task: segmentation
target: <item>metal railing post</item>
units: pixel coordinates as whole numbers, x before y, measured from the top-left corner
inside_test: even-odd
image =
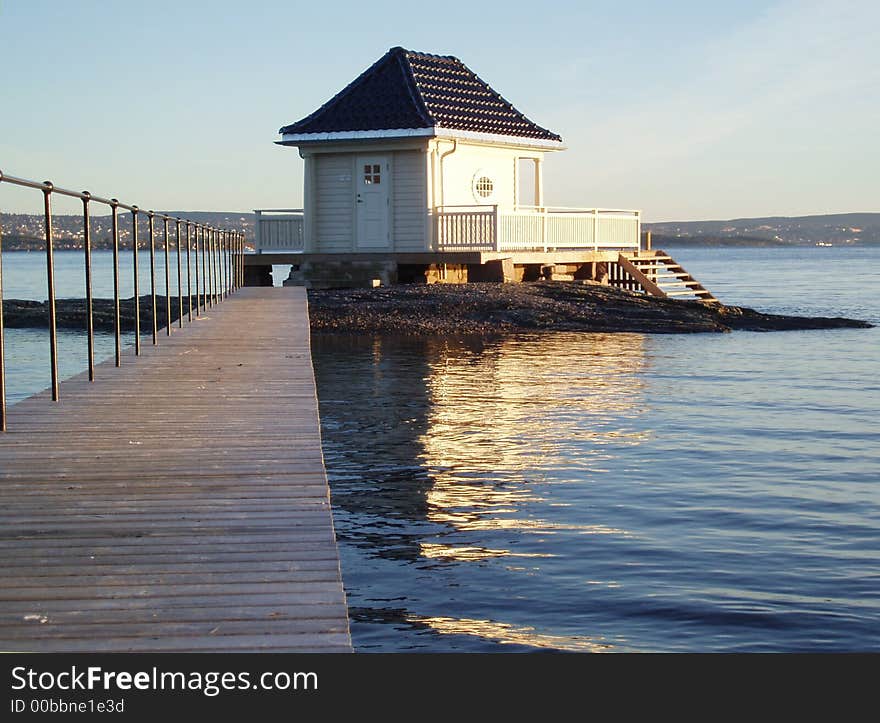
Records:
[[[215,305],[219,303],[219,272],[218,255],[219,247],[217,230],[212,227],[211,232],[212,253],[211,262],[212,294],[212,301]]]
[[[187,279],[187,293],[188,315],[188,320],[191,324],[193,318],[192,309],[191,272],[191,236],[190,232],[191,228],[191,224],[188,220],[186,223],[186,257]]]
[[[228,270],[227,265],[228,261],[227,246],[227,232],[220,230],[220,237],[221,249],[222,289],[224,298],[228,298]]]
[[[211,248],[210,265],[211,291],[212,306],[218,303],[217,291],[218,281],[216,271],[216,265],[217,245],[216,230],[211,226],[210,231]]]
[[[120,302],[119,263],[118,200],[114,198],[111,201],[111,221],[113,265],[114,309],[115,349],[115,364],[117,367],[121,366]]]
[[[210,289],[211,285],[211,254],[210,229],[206,226],[203,230],[202,241],[203,239],[203,276],[204,298],[204,304],[206,311],[211,305]]]
[[[139,290],[138,267],[138,230],[137,226],[138,214],[138,206],[132,206],[132,238],[133,260],[134,305],[135,317],[135,354],[139,356],[141,352],[140,333],[140,307]]]
[[[165,273],[166,309],[166,335],[171,336],[171,307],[170,284],[170,263],[168,245],[169,245],[168,224],[169,219],[167,215],[163,215],[163,233],[164,251]]]
[[[92,249],[90,227],[90,212],[89,205],[91,193],[84,191],[82,200],[83,208],[84,247],[85,259],[85,287],[86,295],[88,374],[89,379],[92,383],[95,379],[94,368],[94,331],[93,308],[92,261]]]
[[[151,209],[148,214],[150,265],[151,298],[152,310],[152,326],[151,330],[152,336],[152,344],[157,346],[157,322],[155,270],[155,248],[154,225],[154,213]]]
[[[223,254],[223,232],[217,229],[216,233],[217,255],[217,292],[218,302],[223,300],[224,296]]]
[[[232,241],[232,235],[227,231],[223,231],[223,239],[224,247],[226,250],[226,254],[223,258],[227,262],[225,267],[226,271],[226,292],[227,296],[235,291],[232,285],[232,251],[231,247]]]
[[[208,291],[207,262],[208,253],[206,228],[202,225],[200,228],[201,233],[202,247],[202,305],[205,310],[207,310],[208,302],[207,289]]]
[[[200,275],[199,252],[199,226],[194,224],[195,258],[195,275],[196,309],[196,315],[201,316],[200,305]]]
[[[222,231],[223,245],[223,260],[224,282],[224,293],[227,298],[230,292],[230,286],[229,279],[230,281],[229,260],[229,235],[227,231]]]
[[[182,329],[183,323],[183,311],[182,288],[182,276],[180,243],[181,239],[180,230],[181,219],[178,217],[175,222],[176,230],[176,250],[177,272],[178,307],[178,327]]]
[[[52,222],[51,197],[53,186],[51,182],[45,181],[43,187],[46,254],[48,303],[50,347],[51,383],[52,397],[53,401],[59,401],[60,395],[58,372],[56,314],[54,274],[53,239]]]

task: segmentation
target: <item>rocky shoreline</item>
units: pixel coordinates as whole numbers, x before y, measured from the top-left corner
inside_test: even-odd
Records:
[[[562,331],[668,333],[723,332],[734,330],[769,331],[844,328],[869,328],[873,325],[864,321],[836,317],[806,317],[765,314],[745,307],[715,305],[647,296],[603,285],[559,282],[402,285],[369,289],[309,290],[311,331],[324,333],[471,334],[484,335],[546,330]]]
[[[745,307],[715,305],[645,296],[602,285],[559,282],[539,282],[512,284],[490,283],[408,285],[363,289],[309,290],[310,328],[317,333],[371,333],[417,335],[440,334],[468,334],[491,335],[520,332],[557,331],[666,333],[727,332],[733,330],[768,331],[873,327],[869,322],[838,317],[807,317],[766,314]],[[38,328],[48,326],[47,302],[4,300],[3,307],[5,325],[12,328]],[[86,305],[83,299],[59,299],[56,303],[57,328],[86,329]],[[113,331],[114,312],[112,299],[95,299],[93,303],[95,329]],[[120,326],[125,331],[134,329],[134,298],[120,301]],[[140,308],[141,329],[147,328],[152,318],[150,295],[141,297]],[[165,298],[159,296],[155,305],[160,327],[165,325]],[[178,306],[176,297],[171,302],[171,319],[176,322]],[[188,307],[184,298],[184,314]]]
[[[27,300],[7,299],[3,301],[4,325],[10,328],[44,328],[48,326],[48,302]],[[56,299],[56,325],[58,329],[83,330],[87,329],[87,308],[85,299]],[[95,329],[101,331],[113,331],[115,327],[114,299],[96,298],[93,302],[93,320]],[[134,297],[120,300],[120,328],[124,331],[133,331],[135,327],[135,308]],[[152,300],[150,295],[140,296],[140,323],[142,331],[152,323]],[[166,300],[164,296],[157,296],[156,304],[157,320],[159,326],[165,327],[166,317]],[[178,300],[176,296],[171,299],[171,318],[174,323],[178,317]],[[184,314],[188,313],[187,299],[183,298]],[[194,310],[198,302],[194,295],[192,301]]]

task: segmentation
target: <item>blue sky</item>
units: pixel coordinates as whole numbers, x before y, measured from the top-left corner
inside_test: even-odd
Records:
[[[546,202],[552,205],[642,208],[648,221],[880,210],[880,3],[870,0],[824,2],[632,2],[628,3],[479,1],[430,3],[270,0],[243,2],[0,0],[0,169],[12,174],[113,195],[148,208],[182,210],[244,210],[301,205],[303,168],[295,150],[273,145],[279,127],[307,115],[394,45],[459,57],[536,122],[562,134],[569,150],[549,156],[545,169]],[[0,209],[38,211],[40,200],[0,184]]]

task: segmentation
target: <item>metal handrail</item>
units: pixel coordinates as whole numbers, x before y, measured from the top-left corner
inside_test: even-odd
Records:
[[[120,208],[132,213],[132,243],[134,278],[135,336],[135,355],[141,355],[140,324],[140,304],[137,253],[139,244],[138,231],[138,216],[145,215],[148,220],[152,313],[152,344],[158,346],[155,264],[155,236],[154,219],[161,219],[165,261],[166,335],[172,335],[168,222],[174,221],[178,287],[178,327],[183,327],[183,311],[181,253],[181,223],[185,226],[188,310],[188,322],[193,322],[193,310],[190,263],[193,237],[195,241],[195,272],[196,316],[201,316],[201,307],[207,304],[214,305],[244,285],[244,233],[229,229],[220,229],[193,221],[142,209],[118,200],[94,195],[87,191],[78,192],[56,186],[50,181],[40,182],[8,175],[0,171],[0,182],[41,191],[44,199],[44,209],[52,400],[57,402],[60,398],[58,367],[52,219],[52,196],[57,195],[80,199],[83,206],[83,219],[87,316],[88,370],[89,382],[95,382],[93,297],[92,289],[90,205],[96,203],[107,205],[111,211],[111,230],[113,246],[115,365],[121,367],[121,339],[119,277],[119,232],[118,213]],[[6,432],[7,424],[2,271],[2,229],[0,229],[0,432]],[[201,274],[199,274],[199,240],[201,236]],[[209,262],[211,270],[210,280],[207,271]]]

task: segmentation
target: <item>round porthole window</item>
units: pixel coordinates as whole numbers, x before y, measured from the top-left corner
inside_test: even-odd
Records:
[[[475,174],[472,183],[472,190],[475,200],[479,203],[487,203],[493,201],[495,194],[495,182],[491,174],[480,168]]]

